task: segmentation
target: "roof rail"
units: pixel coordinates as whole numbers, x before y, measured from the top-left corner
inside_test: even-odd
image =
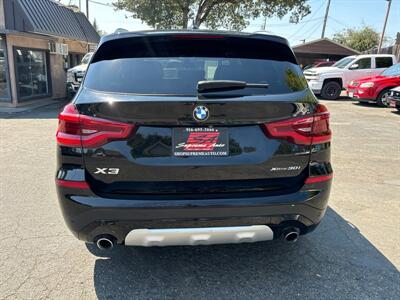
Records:
[[[129,32],[127,29],[121,28],[117,28],[114,32],[114,34],[119,34]]]

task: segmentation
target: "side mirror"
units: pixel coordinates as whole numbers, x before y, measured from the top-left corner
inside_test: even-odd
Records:
[[[356,63],[352,65],[348,68],[351,70],[358,69],[359,68],[359,64]]]

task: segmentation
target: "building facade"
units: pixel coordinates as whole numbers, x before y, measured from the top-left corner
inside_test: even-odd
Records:
[[[57,99],[66,97],[66,70],[78,64],[83,56],[88,52],[94,50],[100,38],[96,31],[83,14],[51,0],[0,0],[0,105],[7,106],[17,106],[44,99]]]

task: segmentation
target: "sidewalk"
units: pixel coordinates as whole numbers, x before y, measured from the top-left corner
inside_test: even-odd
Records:
[[[23,113],[30,112],[39,108],[42,108],[47,106],[54,105],[61,106],[67,103],[69,101],[66,99],[46,99],[42,100],[37,100],[24,106],[16,107],[5,107],[0,106],[0,118],[5,117],[11,117],[18,114]]]

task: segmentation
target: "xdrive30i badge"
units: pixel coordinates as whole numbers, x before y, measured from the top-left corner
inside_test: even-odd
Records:
[[[193,118],[197,121],[202,122],[207,120],[209,116],[209,111],[207,107],[203,106],[196,106],[193,112]]]

